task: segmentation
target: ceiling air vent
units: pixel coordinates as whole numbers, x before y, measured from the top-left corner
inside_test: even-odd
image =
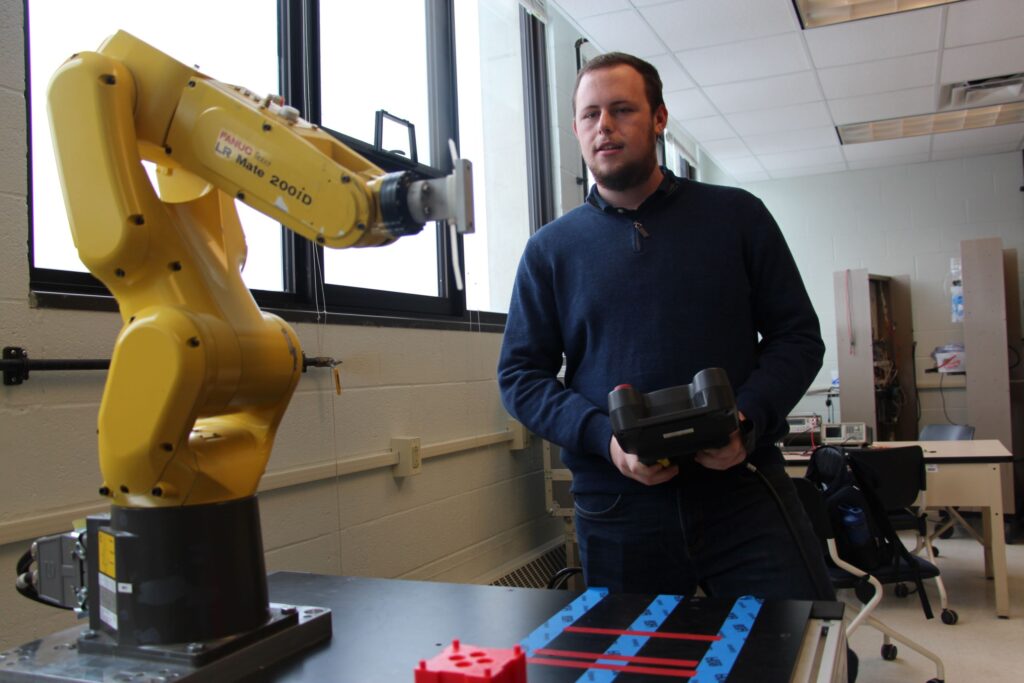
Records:
[[[1024,73],[1014,74],[967,81],[946,86],[944,90],[949,90],[943,109],[957,109],[998,104],[1024,99]]]

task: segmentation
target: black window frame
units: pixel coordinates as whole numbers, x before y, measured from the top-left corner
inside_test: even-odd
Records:
[[[555,218],[553,164],[551,146],[551,122],[547,74],[547,49],[545,24],[520,4],[519,10],[524,102],[524,116],[526,128],[527,165],[530,224],[531,235]]]
[[[501,332],[504,328],[506,313],[467,310],[465,291],[456,289],[451,261],[450,232],[446,224],[428,223],[424,230],[437,230],[438,268],[438,297],[328,284],[323,281],[323,249],[282,226],[283,291],[250,290],[260,308],[294,322],[316,322]],[[431,157],[440,168],[428,167],[328,128],[322,128],[386,171],[411,170],[424,177],[441,177],[452,168],[447,139],[458,141],[458,119],[453,0],[425,0],[428,77]],[[321,125],[319,0],[277,0],[278,30],[279,88],[286,101],[295,103],[308,121]],[[89,273],[35,267],[34,262],[34,226],[31,199],[28,203],[28,247],[30,299],[33,306],[95,310],[117,310],[117,303],[105,286]],[[23,0],[25,62],[28,196],[32,197],[32,182],[29,8],[30,0]],[[458,236],[459,268],[464,272],[462,236]]]

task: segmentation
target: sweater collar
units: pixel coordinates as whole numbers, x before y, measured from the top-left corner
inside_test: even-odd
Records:
[[[661,167],[663,178],[659,185],[641,204],[635,211],[639,212],[657,203],[663,199],[675,193],[681,187],[681,181],[667,167]],[[591,188],[586,199],[587,203],[602,211],[609,213],[633,213],[628,209],[621,209],[612,205],[603,198],[598,191],[596,183]]]

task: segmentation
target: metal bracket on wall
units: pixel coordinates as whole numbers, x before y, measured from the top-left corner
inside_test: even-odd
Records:
[[[29,379],[30,371],[73,370],[108,370],[111,360],[104,359],[30,359],[27,351],[23,347],[8,346],[3,348],[0,366],[3,372],[3,384],[7,386],[19,385]],[[336,370],[341,361],[333,358],[325,357],[308,357],[303,354],[303,373],[310,367],[328,367]],[[340,385],[337,392],[340,393]]]
[[[9,346],[3,348],[2,357],[0,362],[3,372],[3,384],[7,386],[20,385],[29,378],[30,371],[57,370],[104,370],[109,368],[110,359],[30,359],[26,350],[21,347]]]

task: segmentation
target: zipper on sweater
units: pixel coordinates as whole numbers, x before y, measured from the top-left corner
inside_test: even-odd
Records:
[[[639,221],[633,221],[634,235],[633,244],[635,253],[641,253],[643,250],[643,245],[642,238],[649,238],[650,234]]]

